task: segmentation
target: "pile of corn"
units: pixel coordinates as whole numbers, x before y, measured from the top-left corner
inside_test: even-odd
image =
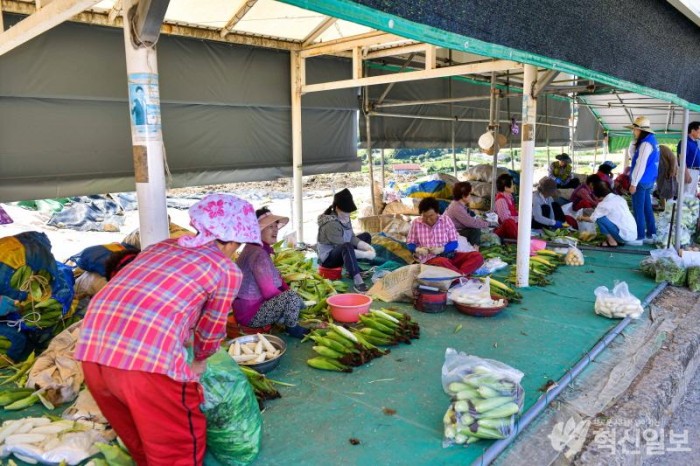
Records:
[[[564,260],[562,255],[554,251],[544,249],[537,252],[534,256],[530,257],[529,284],[537,286],[546,286],[552,283],[549,277]],[[512,266],[507,281],[512,284],[516,284],[516,268]]]
[[[348,285],[341,281],[332,281],[320,276],[314,268],[312,259],[307,259],[304,252],[293,249],[278,249],[273,257],[274,264],[280,272],[284,281],[307,302],[313,303],[300,312],[300,320],[305,321],[316,319],[328,320],[328,313],[326,303],[326,297],[347,291]]]
[[[341,326],[331,325],[327,331],[316,330],[307,337],[316,343],[313,349],[319,356],[307,360],[308,365],[317,369],[344,372],[352,372],[352,367],[357,367],[367,363],[373,359],[389,353],[389,350],[384,350],[378,347],[396,345],[401,342],[410,344],[411,339],[420,338],[420,329],[417,323],[408,315],[385,309],[381,311],[372,310],[367,314],[361,316],[361,325],[349,330]]]

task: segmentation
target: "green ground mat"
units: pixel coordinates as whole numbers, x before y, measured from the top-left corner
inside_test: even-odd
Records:
[[[612,288],[615,280],[626,280],[632,293],[642,299],[657,285],[636,270],[643,256],[584,251],[586,265],[581,267],[562,267],[552,276],[554,283],[546,288],[524,289],[522,304],[509,306],[503,313],[491,318],[476,318],[460,314],[451,306],[442,314],[417,313],[410,305],[385,305],[410,313],[421,325],[421,338],[412,344],[393,347],[391,353],[347,374],[321,371],[308,367],[304,361],[313,356],[312,343],[286,338],[288,350],[279,367],[269,374],[271,378],[295,384],[295,387],[279,387],[283,398],[267,402],[264,417],[262,452],[255,464],[264,465],[406,465],[441,465],[468,464],[480,455],[492,442],[484,441],[466,448],[459,446],[442,449],[442,417],[450,402],[441,385],[441,372],[445,349],[449,347],[482,357],[499,360],[526,373],[522,383],[526,393],[524,412],[544,393],[538,390],[550,380],[557,380],[597,343],[602,336],[619,322],[594,315],[594,289],[601,284]],[[29,410],[0,414],[2,419],[39,415],[44,409],[35,407]],[[350,438],[360,440],[358,445],[351,445]],[[386,306],[377,302],[373,308]]]
[[[281,387],[282,398],[268,403],[264,416],[263,446],[257,464],[273,465],[292,464],[412,465],[469,464],[491,444],[487,440],[469,447],[442,448],[442,417],[450,402],[441,385],[441,369],[446,347],[507,363],[525,373],[522,383],[526,393],[524,411],[531,407],[542,394],[539,390],[548,380],[557,380],[583,356],[609,330],[619,322],[596,316],[593,311],[594,299],[593,290],[600,285],[612,287],[615,280],[625,280],[634,294],[642,299],[657,285],[636,270],[640,256],[585,251],[586,265],[582,267],[562,267],[553,275],[554,285],[523,290],[523,302],[492,318],[476,318],[460,314],[452,307],[442,314],[426,314],[415,311],[409,305],[391,306],[408,312],[421,324],[422,336],[412,344],[393,347],[391,354],[357,369],[351,374],[331,373],[308,368],[304,361],[312,355],[311,344],[288,339],[288,351],[279,368],[268,375],[272,378],[296,384],[293,388]],[[395,410],[395,414],[385,414],[384,408]],[[351,445],[350,438],[360,440],[358,445]],[[455,334],[455,328],[461,324],[463,328]]]

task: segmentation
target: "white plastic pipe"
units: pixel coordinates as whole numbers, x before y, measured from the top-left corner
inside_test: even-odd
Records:
[[[521,159],[521,169],[519,189],[519,212],[516,269],[516,287],[529,287],[529,270],[533,187],[537,108],[537,100],[527,90],[523,94],[521,141],[522,154]],[[537,67],[532,65],[524,65],[524,78],[523,89],[532,89],[537,79]]]
[[[124,34],[131,120],[132,147],[139,214],[140,239],[142,248],[169,238],[169,230],[166,200],[165,165],[165,154],[161,126],[161,113],[159,95],[157,56],[155,47],[134,46],[131,39],[132,32],[128,13],[133,2],[126,0],[124,7]]]
[[[303,190],[302,179],[303,173],[302,150],[302,113],[301,106],[303,75],[303,59],[299,53],[293,51],[291,54],[291,107],[292,139],[292,166],[294,209],[295,231],[296,229],[297,242],[304,243],[303,230]]]
[[[681,144],[680,159],[680,169],[678,173],[678,191],[676,211],[674,238],[674,246],[676,251],[680,251],[681,245],[681,241],[680,237],[681,233],[681,225],[685,184],[686,159],[688,132],[688,126],[690,121],[689,109],[685,108],[684,113]]]

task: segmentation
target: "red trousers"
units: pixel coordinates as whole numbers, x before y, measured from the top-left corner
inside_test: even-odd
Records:
[[[483,256],[478,252],[471,252],[467,253],[461,252],[456,252],[453,258],[449,259],[445,257],[436,257],[431,259],[426,262],[427,265],[438,266],[446,268],[465,275],[469,275],[478,269],[484,262]]]
[[[206,435],[206,420],[199,407],[203,400],[201,386],[196,382],[178,382],[165,375],[117,369],[90,362],[82,362],[86,383],[99,408],[128,449],[130,454],[138,466],[187,466],[202,465],[205,453]]]
[[[498,236],[504,239],[517,239],[518,229],[518,223],[511,219],[507,219],[497,228],[494,231]]]

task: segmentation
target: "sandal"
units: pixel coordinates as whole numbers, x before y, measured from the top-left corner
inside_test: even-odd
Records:
[[[614,245],[610,244],[608,240],[607,239],[601,243],[600,246],[600,247],[607,248],[616,248],[620,245],[616,244]]]

